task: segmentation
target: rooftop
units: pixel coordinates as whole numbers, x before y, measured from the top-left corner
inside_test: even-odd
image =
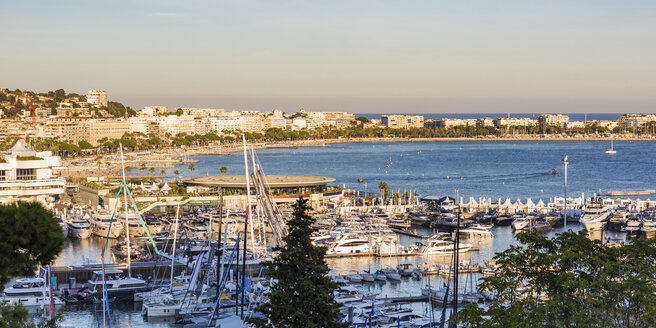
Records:
[[[266,175],[265,179],[269,187],[275,188],[278,187],[292,187],[311,186],[324,185],[335,181],[335,178],[316,176],[279,175]],[[201,185],[231,188],[245,188],[246,184],[244,175],[230,175],[228,176],[204,176],[187,179],[182,181],[191,185]]]

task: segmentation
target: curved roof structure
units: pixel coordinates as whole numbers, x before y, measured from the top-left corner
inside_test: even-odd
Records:
[[[298,187],[324,185],[335,181],[334,178],[318,176],[277,175],[266,175],[265,178],[268,186],[273,188]],[[201,185],[217,187],[232,188],[246,188],[245,175],[231,175],[229,176],[204,176],[187,179],[184,179],[183,182],[190,185]],[[252,185],[252,180],[250,184]]]

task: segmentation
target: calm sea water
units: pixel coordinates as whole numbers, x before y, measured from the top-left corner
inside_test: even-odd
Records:
[[[569,155],[568,184],[568,195],[590,194],[599,190],[633,190],[656,189],[656,176],[652,171],[656,158],[656,142],[615,142],[616,156],[603,153],[610,145],[605,142],[551,141],[529,142],[486,142],[365,143],[338,144],[319,147],[268,149],[258,150],[257,154],[266,174],[288,174],[329,176],[336,179],[334,184],[364,191],[365,183],[357,183],[357,177],[364,177],[368,191],[378,193],[375,189],[380,181],[386,181],[392,190],[415,190],[422,195],[453,195],[457,188],[462,196],[523,199],[530,197],[535,201],[562,195],[564,178],[562,156]],[[395,266],[401,263],[449,263],[449,256],[426,256],[428,257],[360,258],[328,259],[332,274],[344,274]],[[407,280],[397,283],[362,284],[360,288],[383,297],[419,295],[421,288],[430,282],[431,286],[441,286],[445,282],[435,275],[421,281]],[[495,238],[469,241],[481,247],[479,251],[464,254],[460,257],[479,264],[491,258],[496,251],[504,250],[515,241],[511,227],[495,227]],[[197,156],[193,175],[219,175],[220,166],[227,166],[229,175],[244,174],[242,153],[222,156]],[[98,259],[100,243],[95,239],[84,241],[70,240],[57,264],[83,263],[83,258]],[[169,322],[145,322],[137,309],[124,305],[112,305],[113,326],[130,327],[172,327]],[[78,327],[94,327],[98,325],[95,312],[87,307],[78,309],[67,309],[64,323]],[[460,282],[463,290],[474,288],[478,275],[473,275]],[[172,179],[174,170],[179,170],[184,177],[190,175],[186,165],[179,165],[166,172],[168,179]],[[416,240],[403,236],[400,241],[406,246]],[[423,314],[426,304],[414,304],[415,309]],[[560,172],[555,175],[545,174],[554,168]],[[431,233],[427,230],[418,230],[423,236]],[[581,228],[577,225],[569,225],[574,231]]]
[[[259,149],[257,153],[266,174],[287,174],[328,176],[336,179],[334,184],[353,189],[364,191],[366,182],[367,192],[376,193],[379,182],[385,181],[392,191],[415,190],[422,195],[454,195],[457,189],[462,196],[522,199],[531,198],[535,201],[539,198],[546,200],[555,196],[562,196],[564,191],[564,166],[560,160],[568,154],[568,196],[580,196],[582,192],[589,195],[600,190],[635,190],[656,189],[656,177],[653,173],[653,166],[656,161],[656,143],[648,141],[621,141],[614,144],[617,154],[613,155],[605,154],[605,150],[610,147],[609,143],[592,141],[547,141],[515,142],[477,141],[466,142],[366,143],[335,144],[324,147],[307,147],[295,149]],[[220,175],[219,168],[226,165],[229,174],[244,174],[243,157],[240,153],[226,156],[197,156],[195,175]],[[175,168],[187,178],[190,174],[186,165],[179,165],[167,172],[170,177]],[[553,168],[559,172],[554,175],[546,174]],[[363,177],[365,183],[357,183],[357,177]]]

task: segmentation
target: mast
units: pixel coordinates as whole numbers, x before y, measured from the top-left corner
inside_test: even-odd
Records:
[[[123,198],[125,213],[126,235],[127,254],[128,268],[128,277],[131,278],[131,254],[129,234],[128,206],[127,201],[128,197],[127,196],[127,187],[125,175],[125,171],[123,154],[123,150],[122,143],[119,143],[120,147],[120,153],[122,174],[123,192],[124,196]]]
[[[170,280],[171,292],[173,289],[174,267],[175,261],[176,244],[177,240],[177,234],[179,219],[179,214],[180,204],[178,201],[176,212],[175,224],[174,229],[174,237],[171,264]]]
[[[241,282],[242,298],[245,285],[245,268],[246,256],[248,225],[249,218],[251,214],[250,207],[250,186],[248,165],[247,150],[246,145],[245,134],[242,134],[244,157],[244,162],[246,185],[247,194],[246,205],[246,213],[244,225],[244,247],[242,255],[242,271]],[[243,308],[244,304],[243,297],[240,303],[241,308],[241,317],[243,320],[244,314]]]
[[[251,236],[251,240],[252,250],[255,255],[255,242],[254,225],[252,220],[250,220],[249,227]],[[257,171],[254,154],[253,146],[251,144],[251,156],[253,175],[255,176]],[[260,218],[259,211],[256,212],[258,219],[258,221],[260,225],[261,228],[263,224],[260,220]],[[250,192],[248,197],[249,201],[248,203],[250,208]],[[254,184],[256,183],[255,178],[254,176]],[[256,201],[256,207],[257,205],[257,199]],[[256,189],[256,194],[257,192],[257,187]]]

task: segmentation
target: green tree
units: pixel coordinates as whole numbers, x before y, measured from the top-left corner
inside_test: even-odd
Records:
[[[154,175],[155,171],[156,170],[152,167],[150,168],[148,169],[150,170],[148,170],[151,175]]]
[[[280,252],[273,261],[269,261],[264,263],[270,276],[278,282],[271,287],[270,302],[262,304],[257,310],[265,315],[270,322],[253,321],[256,327],[310,327],[314,328],[325,327],[346,327],[348,324],[341,323],[338,318],[340,305],[333,299],[333,292],[338,286],[327,276],[329,269],[324,259],[326,251],[325,247],[317,247],[312,244],[310,237],[314,230],[311,226],[316,220],[306,213],[310,209],[306,199],[301,198],[293,205],[294,217],[288,222],[289,234],[283,238],[284,246],[275,249]]]
[[[193,164],[189,164],[188,169],[190,172],[190,178],[193,178],[193,172],[195,169],[195,165]]]
[[[226,174],[228,170],[227,167],[223,166],[219,169],[219,170],[222,175],[225,175]]]
[[[180,175],[180,171],[176,169],[177,170],[173,170],[175,171],[173,172],[176,178],[177,179]]]
[[[378,188],[381,192],[381,196],[384,202],[387,195],[389,195],[389,187],[385,181],[381,181],[378,186]]]
[[[78,146],[82,149],[92,149],[94,148],[89,142],[82,140],[78,142]]]
[[[144,176],[144,174],[147,168],[145,164],[146,163],[142,163],[139,168],[140,172],[141,170],[141,175]]]
[[[640,238],[620,247],[609,247],[596,240],[589,239],[584,230],[578,233],[567,231],[551,239],[534,232],[519,233],[516,238],[522,245],[514,245],[495,255],[497,268],[494,276],[485,278],[479,286],[480,291],[488,291],[498,296],[484,309],[477,306],[469,305],[457,315],[456,320],[465,327],[653,327],[656,320],[656,286],[653,281],[656,276],[656,241]]]
[[[44,208],[41,204],[34,202],[29,203],[20,202],[12,205],[0,206],[0,230],[3,236],[0,240],[0,292],[4,289],[4,285],[13,277],[33,275],[37,266],[47,266],[53,261],[63,248],[65,237],[61,228],[50,211]],[[61,320],[61,316],[35,324],[28,322],[28,312],[22,305],[14,306],[4,304],[0,306],[0,328],[27,327],[56,327],[56,321]]]

